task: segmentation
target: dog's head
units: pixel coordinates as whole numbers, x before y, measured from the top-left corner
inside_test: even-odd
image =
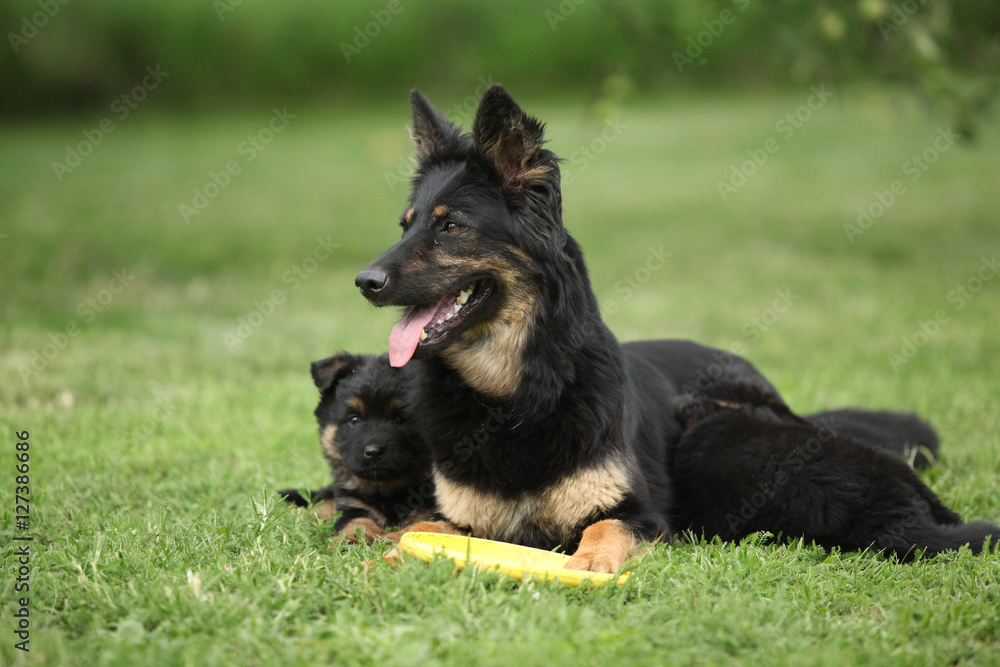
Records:
[[[390,359],[393,366],[402,366],[415,354],[438,353],[473,377],[481,376],[480,388],[496,394],[505,393],[484,365],[513,363],[522,348],[544,278],[545,253],[563,253],[567,238],[562,227],[558,164],[555,155],[543,148],[543,126],[525,114],[501,86],[493,86],[484,94],[470,134],[463,134],[417,91],[412,91],[413,130],[418,168],[411,197],[401,219],[402,239],[365,268],[355,279],[363,294],[376,306],[403,306],[409,308],[390,336]]]
[[[426,465],[427,453],[414,430],[407,422],[403,401],[404,381],[401,370],[390,367],[386,356],[342,354],[312,363],[311,370],[314,382],[321,393],[321,399],[315,411],[324,453],[336,469],[340,463],[353,475],[366,482],[387,486],[408,481]]]

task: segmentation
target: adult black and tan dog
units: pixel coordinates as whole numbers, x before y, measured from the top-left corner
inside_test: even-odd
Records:
[[[416,90],[410,95],[418,167],[409,204],[401,219],[402,238],[356,276],[356,283],[373,305],[407,307],[406,314],[390,333],[390,363],[401,367],[417,355],[420,363],[408,400],[423,437],[431,446],[438,507],[446,521],[418,525],[418,529],[461,532],[548,549],[558,546],[574,553],[567,567],[604,572],[617,570],[638,541],[670,538],[673,528],[684,528],[667,455],[686,430],[677,410],[679,397],[720,378],[750,379],[777,397],[777,393],[748,361],[683,340],[619,344],[601,318],[580,247],[563,226],[558,158],[543,146],[543,126],[521,110],[504,88],[495,85],[483,95],[471,134],[463,134]]]

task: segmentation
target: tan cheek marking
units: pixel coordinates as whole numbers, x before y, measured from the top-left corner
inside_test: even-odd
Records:
[[[332,460],[337,461],[341,460],[340,454],[335,442],[337,427],[333,425],[328,425],[321,431],[320,442],[323,450],[327,457]]]
[[[466,331],[460,339],[444,350],[442,355],[445,361],[459,372],[470,386],[479,391],[499,398],[508,397],[516,393],[526,369],[522,355],[532,333],[533,317],[537,304],[537,286],[527,277],[508,268],[502,271],[493,270],[507,295],[504,306],[492,319]]]

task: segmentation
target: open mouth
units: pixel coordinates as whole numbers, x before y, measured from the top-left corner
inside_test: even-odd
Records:
[[[460,289],[448,293],[439,301],[435,303],[411,307],[402,320],[395,325],[390,336],[389,352],[391,366],[398,367],[405,365],[412,357],[418,346],[428,346],[436,344],[446,339],[449,333],[467,321],[471,316],[486,300],[492,292],[492,281],[482,279],[471,282]]]

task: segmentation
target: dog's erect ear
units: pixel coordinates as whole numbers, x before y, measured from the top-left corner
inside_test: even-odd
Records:
[[[331,390],[343,378],[354,372],[357,364],[357,359],[353,354],[343,353],[329,358],[311,363],[311,375],[316,386],[322,393]]]
[[[460,130],[435,108],[431,104],[417,89],[412,89],[410,99],[413,116],[413,128],[412,132],[415,146],[417,160],[421,162],[434,155],[439,155],[455,150],[459,142]]]
[[[546,159],[541,152],[543,141],[543,126],[535,119],[526,115],[502,86],[494,85],[487,90],[482,99],[474,122],[473,133],[474,148],[494,166],[501,179],[504,188],[518,190],[530,185],[532,181],[544,178],[552,169],[551,161]]]

